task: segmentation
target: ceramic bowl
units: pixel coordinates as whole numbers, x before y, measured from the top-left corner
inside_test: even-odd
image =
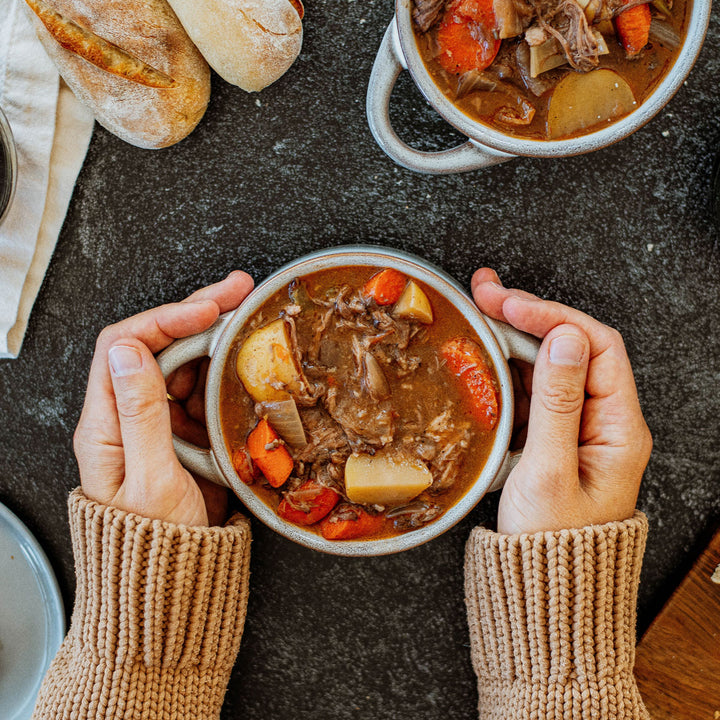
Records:
[[[8,120],[0,108],[0,225],[8,214],[13,199],[17,181],[17,158],[14,140]]]
[[[539,342],[525,334],[483,315],[466,292],[448,275],[423,259],[392,249],[367,246],[346,246],[316,252],[294,261],[275,272],[257,287],[236,310],[223,316],[207,332],[176,341],[158,356],[158,361],[165,377],[189,360],[206,355],[211,358],[206,381],[206,420],[211,449],[203,450],[175,437],[174,442],[178,457],[187,468],[216,483],[230,488],[257,518],[287,538],[311,548],[332,554],[354,556],[382,555],[407,550],[438,536],[463,518],[489,490],[501,487],[519,455],[509,451],[513,420],[513,387],[507,359],[514,357],[533,363]],[[494,444],[483,470],[466,494],[438,518],[424,527],[394,537],[371,540],[330,541],[311,531],[285,521],[241,480],[234,470],[221,425],[219,407],[221,379],[225,365],[229,361],[233,340],[248,320],[269,298],[295,278],[322,270],[346,266],[394,267],[411,278],[419,279],[449,299],[468,320],[487,350],[497,371],[501,401],[501,410]]]

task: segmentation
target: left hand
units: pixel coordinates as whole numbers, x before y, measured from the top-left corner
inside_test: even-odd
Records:
[[[488,315],[543,340],[533,371],[526,442],[521,460],[509,475],[501,496],[498,512],[498,531],[507,534],[535,533],[624,520],[633,516],[642,476],[650,455],[652,439],[642,413],[630,363],[622,338],[618,332],[576,309],[541,299],[523,291],[503,287],[495,271],[483,267],[472,278],[473,295],[478,307]]]
[[[84,407],[74,436],[74,446],[83,490],[89,499],[146,517],[185,525],[208,525],[214,514],[212,505],[206,503],[200,485],[178,460],[173,448],[166,385],[154,356],[176,339],[199,333],[209,328],[221,313],[235,309],[252,289],[253,281],[246,273],[235,271],[223,281],[197,291],[183,302],[166,305],[144,312],[106,328],[100,333],[90,371]]]

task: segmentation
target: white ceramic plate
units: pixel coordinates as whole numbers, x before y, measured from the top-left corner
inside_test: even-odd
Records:
[[[30,718],[42,679],[65,634],[65,618],[62,600],[54,573],[43,550],[25,525],[0,502],[0,717],[4,720],[26,720]]]

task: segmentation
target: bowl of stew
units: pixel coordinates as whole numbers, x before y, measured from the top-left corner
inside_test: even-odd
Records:
[[[519,456],[509,451],[513,417],[513,388],[507,360],[512,356],[533,362],[538,341],[481,314],[469,296],[451,277],[420,258],[387,248],[352,246],[319,251],[286,265],[261,283],[234,313],[226,314],[207,332],[175,342],[157,358],[165,376],[192,358],[210,355],[205,401],[210,450],[203,450],[175,437],[175,448],[184,465],[208,479],[232,489],[253,515],[281,534],[310,548],[341,555],[381,555],[408,549],[436,537],[463,518],[488,490],[500,487]]]
[[[651,119],[669,100],[685,80],[700,51],[708,25],[711,3],[703,0],[396,0],[395,16],[386,33],[374,63],[367,94],[367,112],[371,131],[383,150],[398,163],[416,171],[431,173],[454,173],[490,166],[515,156],[560,157],[590,152],[621,140]],[[409,147],[397,135],[389,122],[389,104],[393,87],[402,69],[407,67],[420,91],[439,114],[469,139],[465,144],[441,152],[422,152]]]

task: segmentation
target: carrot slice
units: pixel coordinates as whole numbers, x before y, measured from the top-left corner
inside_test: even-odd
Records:
[[[407,282],[407,278],[400,272],[392,268],[387,268],[374,275],[368,280],[363,289],[363,294],[367,297],[372,298],[376,301],[378,305],[391,305],[398,301]]]
[[[237,474],[241,481],[248,485],[252,485],[257,477],[259,473],[257,473],[247,448],[243,446],[236,449],[232,455],[232,464]]]
[[[447,72],[460,74],[473,70],[483,71],[494,61],[502,41],[495,36],[496,20],[493,8],[493,0],[458,0],[448,6],[437,32],[437,40],[440,51],[436,59]]]
[[[247,447],[253,461],[261,471],[271,486],[278,487],[282,485],[291,474],[293,467],[293,460],[285,445],[267,448],[280,438],[264,417],[258,423],[248,436]]]
[[[638,54],[649,42],[649,33],[651,22],[651,12],[648,4],[641,4],[620,12],[615,19],[615,26],[622,45],[625,50],[627,57],[632,57]],[[625,0],[624,4],[628,4],[629,0]]]
[[[383,528],[385,518],[381,515],[372,515],[362,508],[352,507],[352,512],[342,512],[342,519],[335,514],[323,520],[320,525],[322,536],[328,540],[347,540],[373,536]],[[344,516],[355,514],[354,518]]]
[[[339,495],[333,489],[323,485],[314,480],[308,480],[295,491],[287,493],[278,506],[277,513],[280,517],[290,522],[300,525],[312,525],[326,516],[335,506],[339,500]]]
[[[489,431],[495,427],[498,417],[498,403],[496,390],[490,368],[484,357],[480,348],[475,342],[465,337],[457,337],[446,341],[441,348],[441,352],[451,373],[459,379],[461,387],[469,401],[471,412],[483,428]]]

